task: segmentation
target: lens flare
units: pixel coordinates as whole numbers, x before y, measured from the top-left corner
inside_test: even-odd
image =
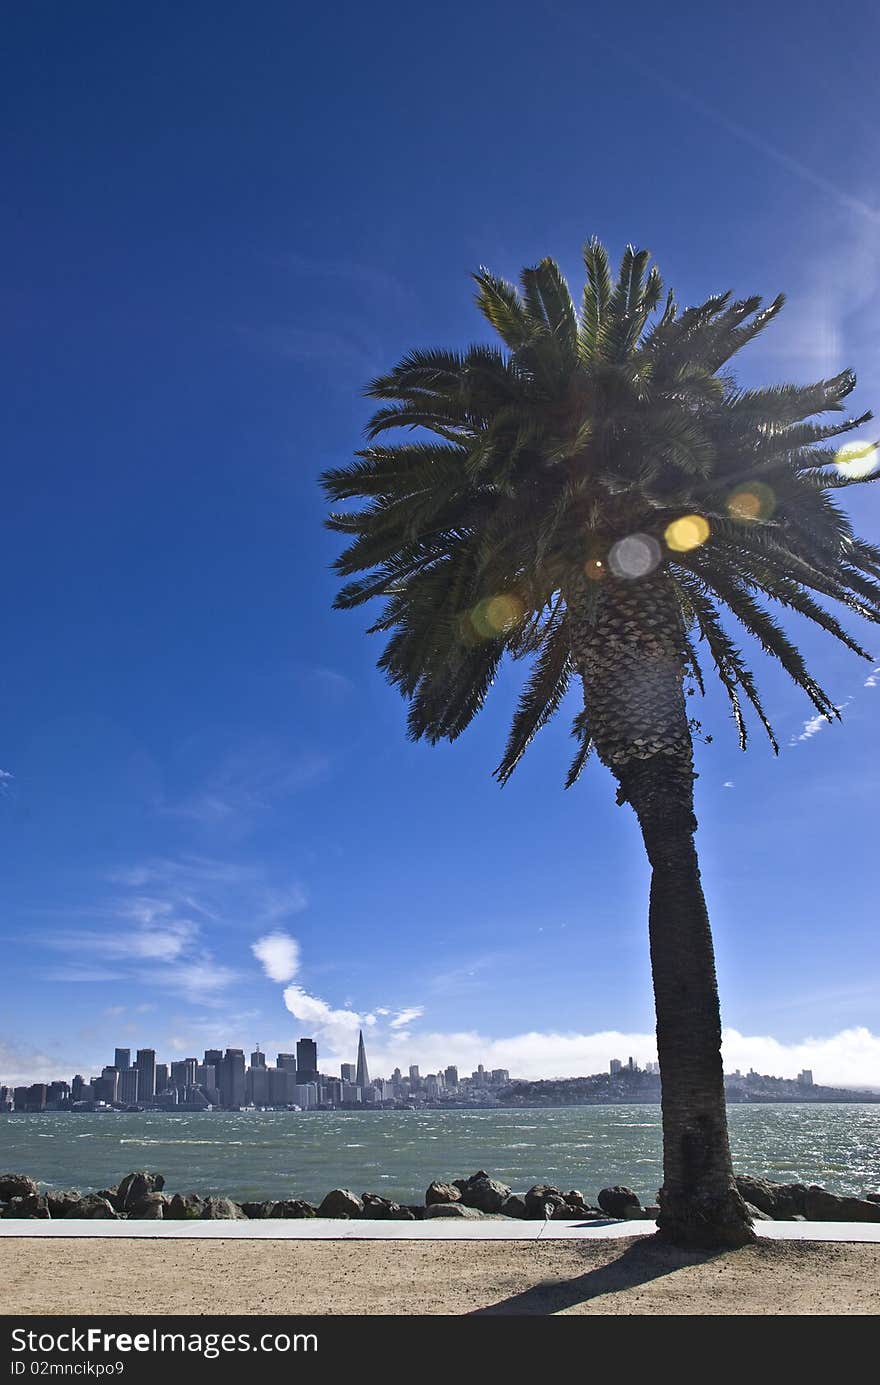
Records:
[[[731,518],[745,520],[757,520],[770,518],[776,506],[776,496],[772,489],[762,482],[752,481],[735,488],[728,497],[726,507]]]
[[[864,443],[850,442],[841,446],[836,452],[834,466],[839,475],[846,479],[858,480],[867,478],[876,472],[880,458],[876,443]]]
[[[594,581],[600,581],[605,578],[607,571],[606,566],[602,560],[597,557],[594,557],[587,560],[584,566],[584,572],[588,579]]]
[[[667,546],[672,550],[678,552],[686,552],[698,547],[708,540],[710,533],[710,524],[704,516],[697,514],[689,514],[671,522],[666,529],[664,535]]]
[[[652,536],[642,533],[636,533],[620,540],[613,545],[609,553],[609,566],[616,577],[633,580],[645,577],[657,567],[661,560],[662,555],[659,543]]]
[[[487,639],[494,638],[510,630],[521,621],[525,613],[525,609],[521,600],[514,593],[503,593],[480,602],[465,616],[464,627],[478,638]]]

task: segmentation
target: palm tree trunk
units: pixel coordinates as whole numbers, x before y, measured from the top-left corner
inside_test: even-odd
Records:
[[[664,1184],[659,1195],[661,1236],[683,1246],[740,1245],[754,1238],[745,1206],[735,1186],[729,1148],[721,1052],[721,1024],[712,940],[693,835],[696,826],[691,791],[685,792],[682,779],[661,755],[632,765],[618,775],[623,791],[637,814],[652,870],[649,916],[649,930],[662,1094]]]
[[[728,1139],[721,1053],[721,1025],[712,941],[694,841],[697,824],[693,809],[693,752],[684,694],[685,652],[680,610],[662,572],[642,581],[617,581],[609,576],[598,590],[584,583],[567,593],[573,659],[583,680],[586,718],[598,754],[619,782],[618,802],[629,801],[636,813],[652,869],[649,930],[661,1077],[665,1183],[660,1192],[659,1234],[677,1244],[696,1246],[738,1245],[754,1238],[748,1214],[734,1182]]]

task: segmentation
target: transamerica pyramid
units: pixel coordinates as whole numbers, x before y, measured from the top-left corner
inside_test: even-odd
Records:
[[[366,1089],[370,1084],[366,1055],[362,1030],[359,1033],[359,1039],[357,1057],[356,1080],[355,1085],[360,1089]]]

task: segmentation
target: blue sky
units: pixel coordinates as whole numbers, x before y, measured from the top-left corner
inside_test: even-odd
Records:
[[[3,656],[0,672],[0,927],[3,969],[0,1080],[95,1069],[118,1044],[153,1045],[168,1059],[221,1043],[287,1048],[302,1033],[316,1033],[326,1066],[353,1057],[357,1025],[365,1023],[372,1065],[484,1061],[534,1075],[593,1071],[613,1055],[650,1058],[653,1022],[646,936],[647,872],[635,823],[598,764],[567,794],[568,717],[548,728],[505,791],[492,781],[518,682],[505,672],[480,720],[457,744],[433,749],[405,741],[405,705],[383,682],[363,615],[333,613],[335,536],[325,532],[316,476],[360,446],[364,382],[414,345],[460,345],[485,336],[468,273],[483,262],[506,276],[552,253],[579,291],[581,242],[598,233],[616,257],[629,239],[649,247],[684,303],[719,289],[789,295],[785,314],[740,362],[745,383],[814,379],[851,364],[860,376],[856,406],[879,408],[880,198],[874,94],[878,20],[869,6],[759,5],[628,9],[625,27],[606,6],[474,3],[434,10],[340,3],[317,12],[267,4],[25,5],[6,16],[4,282]],[[879,662],[868,666],[826,638],[794,625],[845,720],[805,735],[812,709],[785,676],[754,658],[784,749],[776,761],[758,735],[744,757],[714,690],[700,712],[713,744],[699,747],[699,842],[717,946],[728,1063],[793,1074],[805,1062],[822,1079],[880,1083],[880,965],[875,940],[880,638],[861,632]],[[880,542],[880,498],[852,492],[862,532]],[[298,945],[261,949],[254,942],[280,933]]]

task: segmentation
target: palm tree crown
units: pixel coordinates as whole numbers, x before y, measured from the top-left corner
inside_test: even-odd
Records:
[[[721,618],[725,607],[830,718],[838,712],[762,598],[803,614],[861,655],[868,656],[817,598],[828,598],[872,621],[880,621],[880,549],[858,539],[832,492],[875,475],[865,448],[837,448],[831,441],[872,417],[837,418],[856,381],[850,371],[812,385],[742,390],[727,369],[735,354],[770,323],[784,303],[720,294],[680,313],[645,252],[627,248],[615,283],[605,250],[594,239],[583,250],[587,276],[579,312],[559,268],[551,258],[523,271],[520,290],[483,269],[476,276],[478,305],[501,339],[501,345],[412,352],[366,390],[382,403],[368,425],[369,444],[348,467],[324,473],[323,484],[333,501],[359,500],[359,508],[330,516],[329,526],[353,539],[335,566],[348,580],[335,601],[343,609],[383,596],[384,612],[372,628],[389,636],[379,663],[409,701],[409,734],[434,740],[458,737],[482,706],[503,655],[534,658],[496,775],[506,782],[531,740],[558,708],[573,674],[583,678],[586,708],[573,725],[578,747],[567,784],[577,779],[597,730],[588,690],[595,662],[578,656],[577,621],[599,624],[612,588],[619,620],[626,616],[626,590],[649,604],[652,590],[672,597],[681,670],[703,689],[698,646],[705,645],[730,699],[742,746],[747,742],[741,697],[751,703],[776,747],[752,674]],[[628,725],[621,732],[620,758],[663,751]],[[393,428],[416,433],[402,442],[383,441]]]

